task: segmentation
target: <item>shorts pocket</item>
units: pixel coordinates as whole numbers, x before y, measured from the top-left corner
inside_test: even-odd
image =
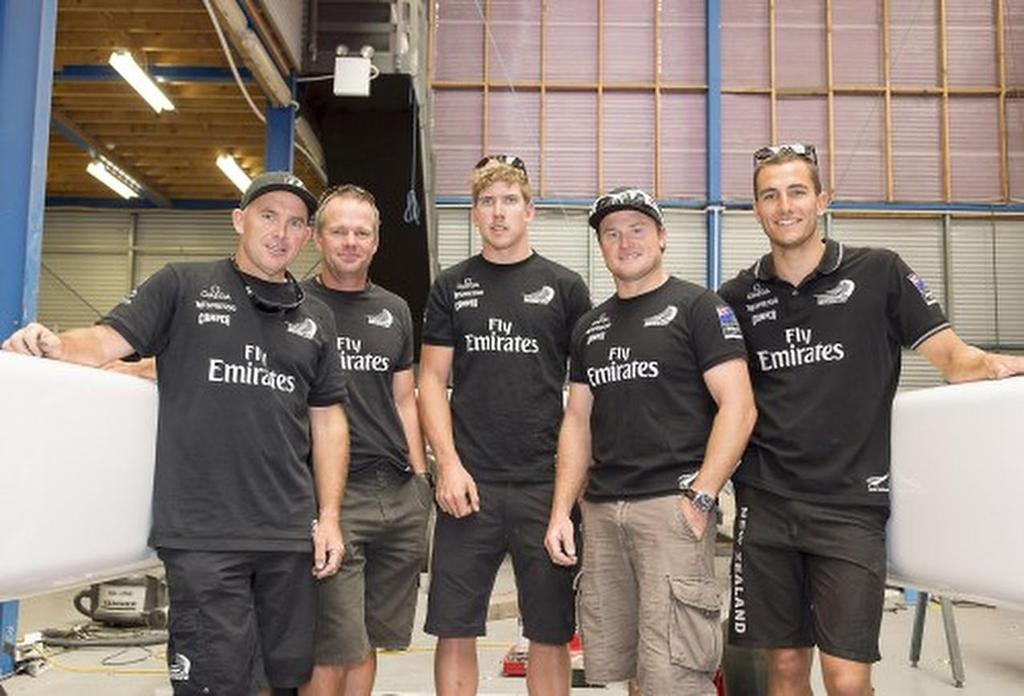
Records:
[[[670,598],[669,652],[672,663],[694,671],[710,673],[717,669],[721,658],[723,645],[721,621],[721,603],[720,592],[714,580],[701,578],[669,578]]]

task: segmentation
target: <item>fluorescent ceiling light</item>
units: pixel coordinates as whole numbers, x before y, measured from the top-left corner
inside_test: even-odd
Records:
[[[218,167],[232,182],[243,194],[248,188],[251,183],[251,179],[239,165],[232,155],[223,154],[217,157],[216,163]]]
[[[143,71],[135,61],[130,52],[126,50],[116,50],[110,55],[109,63],[149,104],[157,113],[174,110],[174,106],[145,71]]]
[[[127,182],[113,173],[103,161],[99,160],[92,160],[87,167],[87,172],[124,198],[129,199],[135,198],[139,196],[138,191],[131,186],[131,184],[138,186],[134,181],[129,178]]]

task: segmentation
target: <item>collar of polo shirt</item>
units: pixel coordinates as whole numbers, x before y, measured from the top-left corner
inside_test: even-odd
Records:
[[[815,275],[827,275],[836,271],[842,263],[844,248],[842,244],[833,239],[825,239],[825,251],[821,260],[815,271]],[[759,259],[754,269],[754,275],[758,280],[765,281],[776,277],[772,256],[769,252]]]

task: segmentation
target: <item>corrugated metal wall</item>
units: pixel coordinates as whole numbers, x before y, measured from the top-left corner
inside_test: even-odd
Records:
[[[769,2],[762,0],[721,0],[722,80],[722,192],[727,199],[750,199],[750,153],[765,143],[795,141],[816,143],[826,184],[844,201],[1008,201],[1024,197],[1024,0],[993,2],[900,0]],[[475,0],[448,0],[435,6],[432,85],[438,108],[435,113],[438,194],[465,195],[465,173],[484,152],[516,152],[529,163],[539,196],[591,196],[623,183],[651,188],[658,198],[704,197],[705,3],[686,0],[603,1],[585,0],[479,2]]]

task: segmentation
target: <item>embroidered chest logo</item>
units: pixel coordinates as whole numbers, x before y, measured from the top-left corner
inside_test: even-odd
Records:
[[[678,314],[678,307],[669,304],[666,308],[654,315],[644,318],[643,323],[643,327],[663,327],[668,325],[675,319]]]
[[[454,303],[454,311],[458,312],[462,309],[469,307],[476,308],[479,306],[479,298],[484,295],[484,291],[481,287],[479,283],[475,282],[472,278],[467,276],[456,285],[453,295]]]
[[[209,287],[200,291],[200,297],[207,300],[218,301],[231,301],[231,296],[227,292],[223,291],[218,284],[214,284]]]
[[[199,292],[199,298],[194,300],[195,308],[200,311],[197,316],[197,324],[201,326],[207,324],[213,324],[227,326],[231,325],[231,314],[237,311],[237,306],[233,303],[230,295],[217,284],[213,284]]]
[[[771,294],[770,290],[759,282],[755,282],[751,287],[751,291],[747,293],[746,298],[748,301],[757,299],[765,296]]]
[[[585,331],[586,339],[586,346],[596,341],[605,340],[607,331],[611,326],[611,321],[606,313],[602,313],[591,323]]]
[[[845,304],[854,292],[856,285],[854,281],[850,279],[843,279],[834,287],[822,293],[814,295],[818,306]]]
[[[912,284],[921,296],[927,306],[938,304],[938,300],[936,299],[924,280],[915,273],[911,272],[907,276],[908,281]]]
[[[524,303],[531,304],[548,305],[556,295],[554,289],[547,285],[545,285],[537,290],[532,292],[524,293],[523,298]]]
[[[368,324],[386,329],[391,327],[394,322],[394,317],[390,311],[386,308],[383,308],[379,313],[375,314],[367,315]]]
[[[306,317],[302,321],[294,323],[286,321],[286,329],[288,333],[294,334],[308,340],[312,341],[316,335],[317,331],[317,325],[312,318]]]

